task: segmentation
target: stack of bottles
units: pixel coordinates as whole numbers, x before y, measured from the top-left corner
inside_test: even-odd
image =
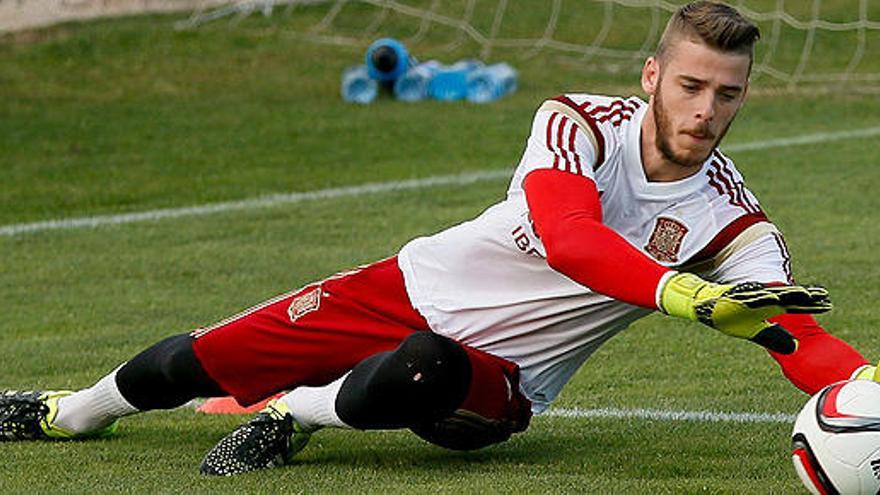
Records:
[[[487,65],[478,60],[465,59],[448,66],[435,60],[419,63],[408,52],[403,44],[393,38],[383,38],[370,45],[365,56],[365,64],[348,68],[342,73],[341,94],[346,101],[367,104],[375,100],[381,90],[391,91],[398,100],[412,102],[430,99],[445,101],[467,100],[476,103],[492,102],[516,91],[518,75],[515,69],[506,63]]]

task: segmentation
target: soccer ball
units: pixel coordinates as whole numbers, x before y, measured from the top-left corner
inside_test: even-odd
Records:
[[[804,484],[813,494],[880,494],[880,383],[867,380],[839,381],[828,386],[810,398],[796,419],[792,436],[792,457],[796,471]]]

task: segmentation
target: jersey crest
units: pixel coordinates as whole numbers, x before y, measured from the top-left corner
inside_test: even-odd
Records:
[[[320,302],[322,294],[322,288],[319,286],[312,290],[304,293],[294,298],[288,308],[288,314],[291,322],[295,322],[299,318],[305,314],[318,310],[320,307]]]
[[[654,229],[647,244],[643,249],[652,256],[659,262],[677,263],[679,260],[679,254],[684,236],[688,233],[688,228],[682,223],[674,219],[666,217],[659,217],[656,221]]]

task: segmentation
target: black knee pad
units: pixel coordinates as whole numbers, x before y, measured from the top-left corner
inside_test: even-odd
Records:
[[[336,401],[337,414],[348,425],[361,429],[378,429],[407,427],[448,416],[463,402],[467,394],[471,377],[471,366],[467,355],[462,346],[448,338],[427,331],[408,336],[395,351],[379,353],[366,359],[357,365],[342,385]]]
[[[179,406],[196,397],[216,396],[225,394],[221,387],[209,377],[195,355],[192,345],[194,339],[186,333],[167,338],[140,353],[120,368],[116,376],[117,386],[125,399],[140,410],[165,409]]]

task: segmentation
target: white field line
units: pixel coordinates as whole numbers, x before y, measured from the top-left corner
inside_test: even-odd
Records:
[[[0,236],[15,236],[21,234],[49,230],[88,228],[110,225],[205,215],[224,212],[264,208],[306,201],[358,196],[391,191],[418,189],[449,185],[465,185],[477,182],[510,177],[511,170],[485,170],[470,173],[405,180],[374,183],[304,192],[273,194],[243,200],[213,203],[188,207],[159,209],[121,214],[92,216],[7,225],[0,227]]]
[[[364,184],[360,185],[303,192],[267,195],[243,200],[213,203],[188,207],[157,209],[130,213],[68,218],[0,226],[0,237],[10,237],[23,234],[51,230],[64,230],[85,228],[204,215],[233,211],[249,210],[279,206],[307,201],[359,196],[391,191],[419,189],[453,185],[465,185],[474,183],[511,177],[512,169],[486,170],[460,174]],[[836,132],[809,134],[795,137],[755,141],[724,146],[726,152],[742,152],[820,143],[840,140],[866,138],[880,135],[880,126],[868,128]]]
[[[802,145],[807,145],[842,140],[867,138],[876,136],[880,136],[880,126],[844,131],[809,134],[787,138],[782,138],[741,143],[736,143],[722,147],[724,152],[735,152],[759,150],[781,147],[786,147]]]
[[[782,424],[793,424],[796,418],[795,414],[779,413],[761,413],[706,411],[667,410],[634,408],[598,408],[592,409],[570,408],[553,408],[548,409],[535,417],[559,417],[569,419],[629,419],[680,422],[717,423],[734,423],[757,424],[761,423]],[[180,407],[196,409],[204,403],[206,399],[194,399]]]
[[[551,408],[539,416],[574,418],[607,418],[616,419],[627,418],[649,420],[671,421],[684,422],[682,421],[703,422],[756,423],[770,423],[793,424],[796,416],[791,414],[781,413],[757,413],[706,411],[677,411],[646,409],[618,409],[614,408],[580,409]]]

